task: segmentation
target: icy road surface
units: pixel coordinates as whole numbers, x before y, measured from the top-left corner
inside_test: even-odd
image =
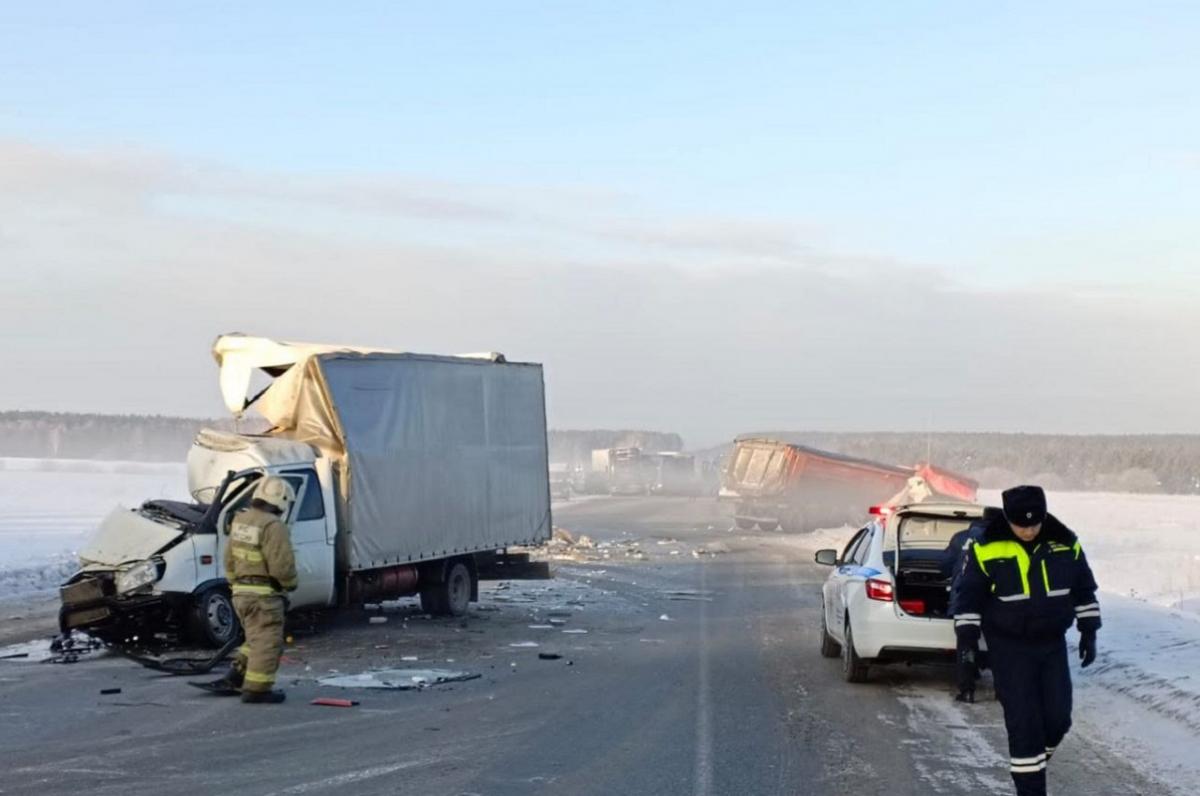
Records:
[[[556,523],[596,543],[560,561],[557,580],[488,584],[465,621],[427,619],[410,600],[328,618],[314,633],[297,626],[281,672],[290,699],[281,706],[242,706],[109,656],[68,666],[0,660],[0,742],[6,768],[0,792],[119,794],[153,793],[522,794],[1004,794],[1010,792],[999,706],[993,700],[966,706],[953,703],[950,671],[941,667],[879,667],[865,686],[842,683],[838,663],[817,655],[818,587],[828,571],[811,563],[812,549],[830,539],[845,540],[848,529],[808,536],[729,531],[728,510],[709,499],[631,498],[588,501],[556,508]],[[1106,687],[1140,641],[1129,633],[1149,633],[1159,627],[1142,615],[1152,609],[1168,623],[1192,622],[1165,609],[1131,601],[1114,608],[1097,667],[1078,675],[1076,727],[1055,758],[1050,778],[1055,793],[1150,794],[1194,791],[1199,763],[1192,752],[1200,735],[1179,717],[1155,708],[1149,694]],[[427,668],[479,673],[479,679],[413,691],[324,688],[318,678],[388,668]],[[1185,688],[1163,663],[1160,700],[1171,704]],[[355,708],[314,707],[307,703],[318,695],[360,700]],[[1172,768],[1142,756],[1150,742],[1175,755]],[[1144,730],[1142,747],[1125,741]]]

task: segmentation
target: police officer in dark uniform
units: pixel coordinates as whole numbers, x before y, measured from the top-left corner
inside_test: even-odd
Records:
[[[992,513],[975,542],[966,549],[951,598],[959,653],[959,685],[969,701],[973,701],[975,664],[981,632],[987,643],[996,691],[1003,708],[1011,758],[1010,770],[1019,796],[1046,796],[1046,765],[1071,725],[1072,692],[1065,636],[1073,622],[1080,631],[1079,652],[1083,668],[1089,666],[1096,658],[1096,634],[1101,624],[1095,581],[1076,535],[1047,511],[1044,491],[1038,486],[1018,486],[1003,492],[1003,514]]]

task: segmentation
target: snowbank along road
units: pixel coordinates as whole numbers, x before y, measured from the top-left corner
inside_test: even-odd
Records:
[[[556,523],[592,542],[553,547],[556,580],[488,584],[466,620],[428,620],[411,600],[327,617],[316,629],[297,625],[280,674],[290,700],[282,706],[242,706],[109,656],[70,665],[39,664],[36,644],[30,658],[0,662],[0,744],[6,762],[0,793],[135,793],[236,791],[247,794],[355,793],[592,794],[1002,794],[1010,792],[1001,712],[985,687],[980,705],[956,705],[948,666],[879,667],[865,686],[842,683],[838,661],[818,656],[819,585],[829,571],[811,563],[813,549],[848,539],[849,528],[806,536],[730,531],[728,510],[710,499],[613,498],[556,506]],[[1110,599],[1099,663],[1077,677],[1076,727],[1055,759],[1050,785],[1057,793],[1148,794],[1194,792],[1200,767],[1177,745],[1197,743],[1196,709],[1177,661],[1197,656],[1196,622],[1178,609]],[[322,676],[418,666],[480,675],[477,679],[414,690],[337,689],[317,683]],[[1157,659],[1143,653],[1138,634],[1180,645]],[[345,709],[309,706],[316,696],[350,697],[361,705]]]

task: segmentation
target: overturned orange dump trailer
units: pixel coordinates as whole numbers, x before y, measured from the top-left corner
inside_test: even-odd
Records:
[[[871,505],[916,503],[932,498],[971,501],[975,499],[977,483],[968,478],[928,464],[911,467],[891,465],[769,439],[753,438],[739,440],[723,475],[723,492],[736,494],[735,525],[744,529],[754,526],[772,530],[781,527],[785,530],[799,532],[861,521]]]

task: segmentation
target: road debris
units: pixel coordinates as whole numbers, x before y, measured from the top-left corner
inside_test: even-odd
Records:
[[[668,590],[662,592],[669,600],[684,601],[695,601],[712,602],[713,598],[713,592],[709,591],[695,590]]]
[[[538,642],[526,641],[520,642],[514,642],[509,644],[508,647],[519,648],[535,648],[539,646]]]
[[[79,636],[72,634],[65,636],[56,636],[49,646],[50,656],[43,659],[43,662],[68,664],[78,662],[81,657],[104,649],[105,645],[100,641],[89,636]]]
[[[122,693],[122,689],[118,687],[114,688],[109,688],[101,689],[100,692],[101,695],[109,695],[118,694]]]
[[[373,616],[369,617],[369,624],[383,624],[388,621],[388,617],[384,616]]]
[[[397,690],[417,690],[446,683],[467,681],[480,678],[479,674],[460,671],[433,669],[381,669],[346,675],[341,674],[318,678],[318,684],[331,687],[384,689]]]
[[[659,619],[662,621],[673,621],[671,617],[667,614],[663,613],[665,614],[660,615]]]
[[[314,698],[309,704],[319,706],[342,707],[351,707],[359,705],[359,701],[355,700],[325,697]]]
[[[567,634],[587,634],[589,631],[585,629],[574,628],[576,629],[568,629],[562,630],[562,633]]]
[[[644,560],[648,557],[640,548],[640,543],[635,539],[608,541],[597,543],[587,535],[577,535],[564,528],[555,527],[550,541],[546,543],[543,550],[530,551],[555,560],[584,562],[595,561],[608,561],[622,557],[635,560]]]
[[[21,652],[19,653],[11,653],[13,654],[0,655],[0,660],[25,659],[29,657],[29,652]]]
[[[558,660],[562,658],[562,655],[557,653],[541,652],[537,655],[540,660]]]

